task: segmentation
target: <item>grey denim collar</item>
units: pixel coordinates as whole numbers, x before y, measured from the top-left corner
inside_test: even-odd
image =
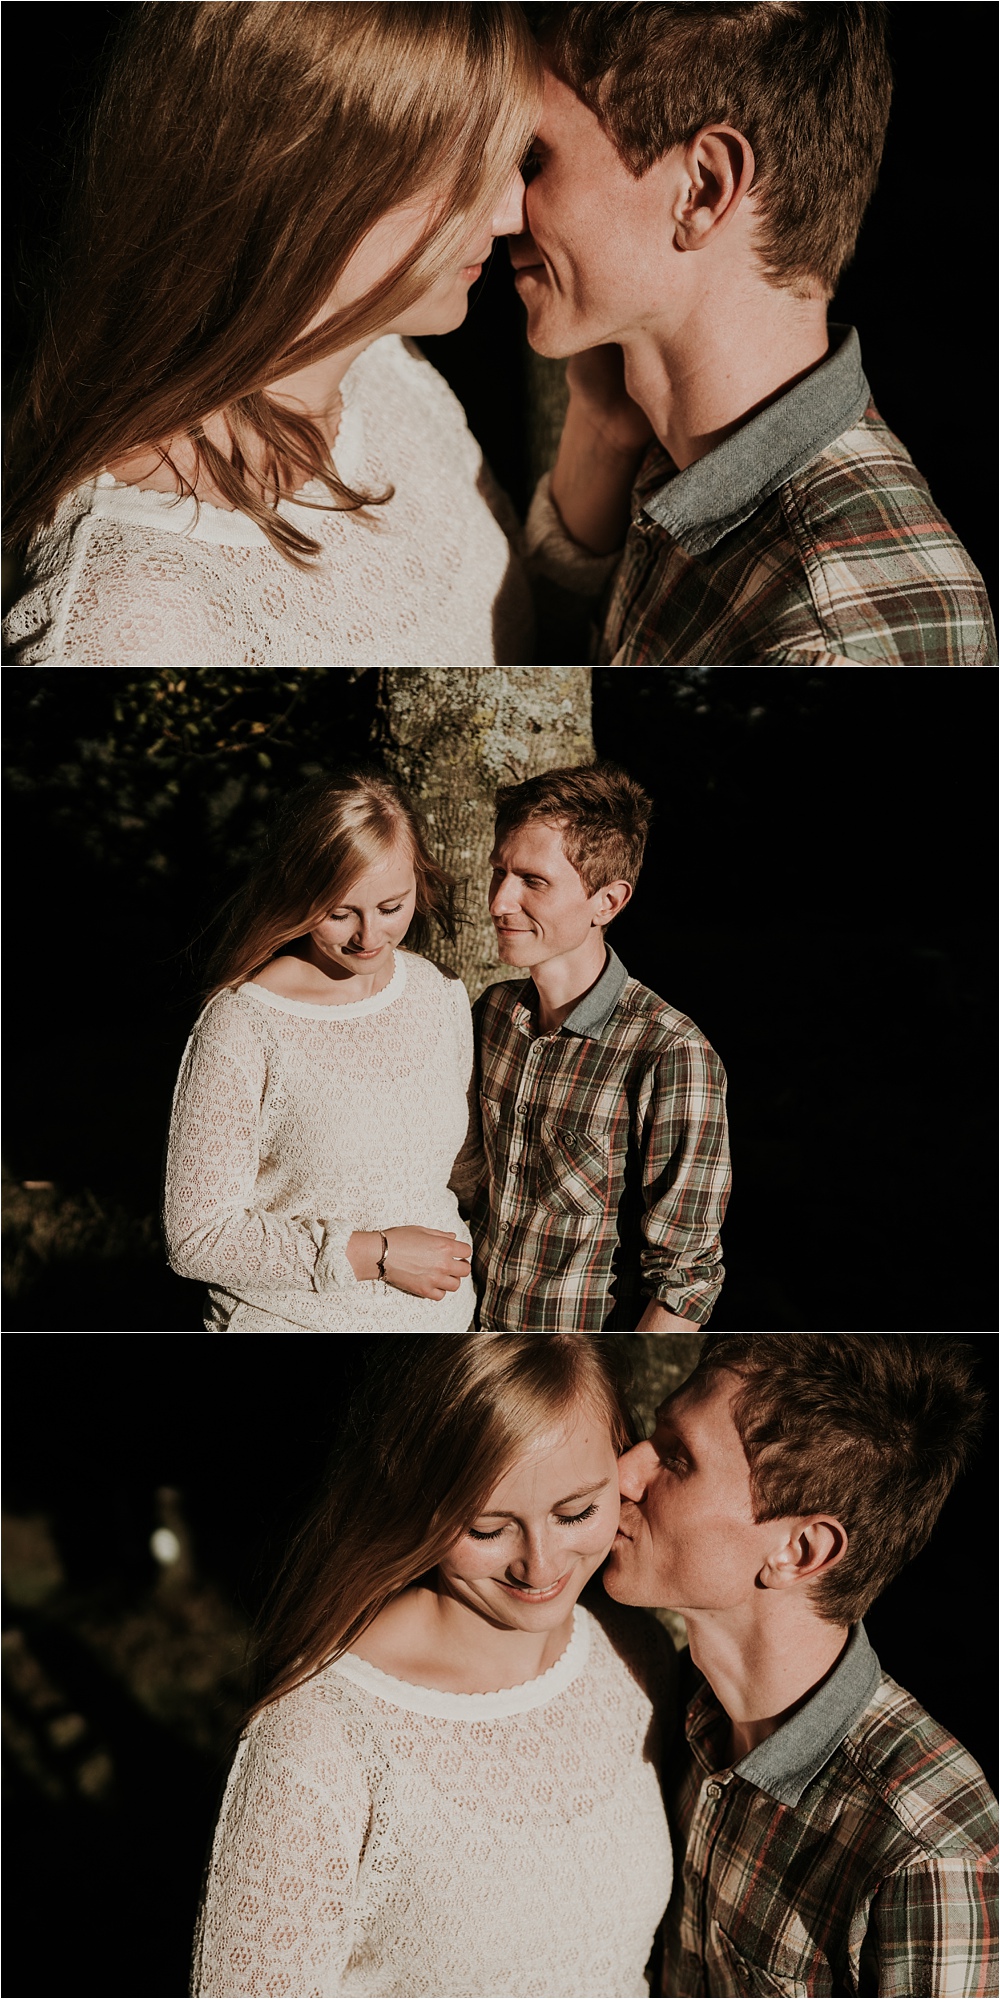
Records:
[[[701,555],[750,517],[764,501],[843,432],[859,420],[870,400],[870,389],[863,371],[858,335],[852,327],[830,325],[832,352],[817,368],[699,460],[670,479],[644,502],[644,512],[666,529],[689,555]]]
[[[869,1704],[881,1677],[881,1667],[861,1623],[854,1627],[838,1665],[813,1696],[790,1719],[734,1766],[734,1773],[785,1805],[796,1807],[804,1791],[829,1760]]]
[[[604,969],[594,986],[584,994],[562,1024],[560,1031],[595,1038],[602,1034],[617,1004],[629,976],[627,971],[610,946],[606,946],[606,961]],[[529,979],[521,990],[520,1003],[530,1009],[534,997]]]

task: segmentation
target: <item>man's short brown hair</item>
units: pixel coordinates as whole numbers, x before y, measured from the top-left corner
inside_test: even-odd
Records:
[[[612,881],[624,880],[634,887],[641,867],[652,810],[651,800],[635,780],[611,763],[601,761],[591,765],[553,768],[520,784],[500,787],[495,794],[497,815],[496,836],[498,843],[531,819],[549,819],[560,826],[566,857],[579,874],[588,897]]]
[[[744,0],[743,4],[668,3],[573,4],[539,8],[534,19],[549,63],[600,118],[624,163],[637,179],[674,146],[687,143],[705,124],[727,124],[741,132],[753,148],[756,166],[753,188],[759,198],[758,250],[772,283],[804,295],[821,284],[829,297],[853,252],[863,215],[874,190],[883,148],[892,87],[886,44],[886,8],[879,0]]]
[[[756,1521],[825,1513],[839,1519],[850,1541],[844,1558],[812,1587],[814,1607],[827,1622],[852,1624],[926,1542],[958,1473],[964,1468],[981,1429],[984,1394],[974,1381],[974,1353],[966,1341],[940,1335],[707,1335],[692,1381],[723,1368],[736,1374],[740,1383],[732,1413],[750,1468],[751,1497]]]

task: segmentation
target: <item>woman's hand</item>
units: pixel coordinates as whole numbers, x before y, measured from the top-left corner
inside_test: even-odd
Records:
[[[384,1231],[387,1247],[384,1266],[385,1282],[410,1295],[441,1301],[446,1293],[458,1290],[461,1281],[471,1273],[471,1245],[459,1239],[455,1233],[428,1229],[416,1224],[391,1228]],[[370,1281],[377,1276],[382,1244],[382,1232],[356,1231],[347,1243],[347,1255],[358,1281]]]
[[[570,409],[596,432],[610,450],[633,455],[644,450],[653,435],[652,425],[642,408],[630,396],[625,385],[623,351],[616,343],[592,348],[571,357],[567,364],[566,377],[570,395]]]
[[[557,459],[550,480],[550,496],[570,537],[591,554],[607,555],[622,547],[628,526],[632,484],[653,430],[646,415],[625,389],[622,349],[614,345],[593,348],[573,357],[566,368],[570,397]]]

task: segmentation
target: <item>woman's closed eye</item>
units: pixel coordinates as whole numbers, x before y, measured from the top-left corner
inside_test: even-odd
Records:
[[[578,1514],[571,1516],[555,1515],[556,1521],[561,1524],[578,1524],[585,1521],[594,1515],[598,1511],[596,1503],[591,1503],[588,1507]],[[469,1537],[478,1541],[494,1541],[506,1530],[502,1527],[489,1531],[478,1530],[471,1527],[466,1530]]]

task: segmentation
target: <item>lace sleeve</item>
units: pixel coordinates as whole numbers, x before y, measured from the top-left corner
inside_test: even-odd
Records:
[[[215,1001],[197,1025],[186,1050],[174,1096],[164,1187],[163,1226],[171,1267],[182,1276],[232,1289],[261,1286],[319,1292],[357,1283],[345,1247],[356,1225],[346,1217],[283,1215],[255,1206],[254,1198],[259,1166],[267,1067],[265,1051],[247,1032],[234,1031]]]
[[[622,550],[606,555],[595,555],[572,540],[564,526],[551,495],[550,486],[551,474],[547,473],[540,479],[531,503],[524,532],[524,553],[531,572],[565,589],[588,598],[598,597],[621,558]]]
[[[359,1861],[371,1813],[371,1798],[362,1758],[335,1706],[309,1683],[257,1716],[239,1746],[218,1822],[195,1940],[192,1993],[203,1999],[333,1999],[344,1991],[344,1972],[351,1954]]]

